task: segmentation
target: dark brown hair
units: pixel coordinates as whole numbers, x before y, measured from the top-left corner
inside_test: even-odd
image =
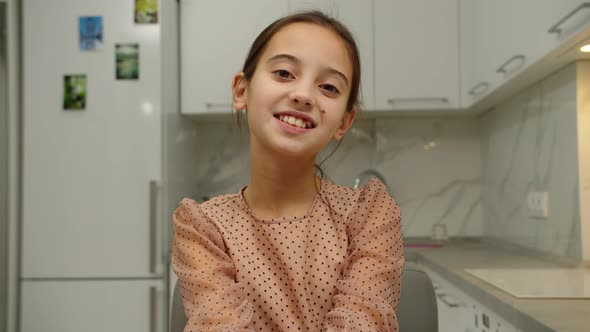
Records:
[[[360,83],[361,69],[359,52],[356,43],[352,34],[341,22],[319,11],[314,10],[312,11],[304,11],[292,14],[281,18],[273,22],[260,33],[253,43],[247,56],[242,69],[244,73],[243,79],[250,81],[256,70],[259,59],[272,37],[285,26],[295,23],[309,23],[328,28],[342,38],[346,45],[352,65],[351,91],[347,103],[347,111],[350,112],[354,108],[360,110],[358,99],[360,88]],[[241,112],[237,112],[238,117]]]

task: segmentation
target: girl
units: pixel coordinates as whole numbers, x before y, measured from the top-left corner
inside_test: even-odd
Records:
[[[396,314],[401,286],[401,274],[404,261],[399,208],[382,183],[374,179],[361,189],[343,188],[317,176],[314,166],[317,154],[333,139],[339,141],[351,126],[355,117],[360,78],[360,64],[358,50],[350,33],[341,23],[318,12],[305,12],[284,17],[271,24],[254,41],[243,68],[233,79],[233,104],[237,112],[246,113],[250,130],[251,164],[250,183],[237,193],[219,196],[201,204],[185,197],[174,214],[174,238],[172,264],[179,281],[188,322],[184,331],[398,331]]]

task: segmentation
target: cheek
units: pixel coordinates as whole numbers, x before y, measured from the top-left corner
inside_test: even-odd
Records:
[[[325,116],[330,118],[330,121],[333,122],[335,127],[339,127],[340,121],[342,120],[346,113],[347,102],[340,100],[330,100],[324,104]]]
[[[249,92],[249,96],[248,101],[252,103],[260,106],[265,105],[269,106],[273,104],[285,94],[281,87],[276,85],[270,84],[266,82],[259,81]]]

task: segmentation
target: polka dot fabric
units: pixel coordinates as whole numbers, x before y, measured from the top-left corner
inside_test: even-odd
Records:
[[[371,331],[398,331],[396,314],[401,290],[401,274],[404,263],[400,210],[381,182],[373,178],[363,189],[345,188],[323,180],[320,192],[310,210],[305,215],[265,220],[256,217],[245,203],[242,193],[218,196],[202,204],[185,197],[174,214],[174,236],[172,256],[172,266],[179,279],[184,306],[188,321],[185,331]]]

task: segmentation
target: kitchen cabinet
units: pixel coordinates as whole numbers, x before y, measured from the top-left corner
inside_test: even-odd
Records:
[[[495,0],[377,0],[365,1],[343,0],[254,0],[246,3],[235,0],[229,1],[232,11],[227,11],[228,1],[221,3],[203,0],[181,0],[180,46],[181,52],[181,113],[186,114],[230,113],[231,109],[231,78],[241,68],[251,42],[262,29],[278,17],[302,9],[319,9],[343,21],[353,33],[359,46],[362,70],[361,103],[364,110],[397,111],[442,110],[467,110],[501,88],[513,88],[508,83],[521,79],[520,89],[550,73],[549,69],[526,80],[519,76],[590,24],[590,3],[582,0]],[[493,105],[508,97],[513,90],[487,100]]]
[[[180,46],[181,62],[180,66],[181,86],[181,112],[185,114],[202,114],[219,113],[230,114],[232,109],[232,97],[231,84],[234,75],[241,70],[250,47],[257,35],[268,25],[288,11],[288,0],[251,0],[247,1],[233,0],[222,1],[200,0],[180,0]]]
[[[461,91],[463,107],[468,108],[522,73],[533,64],[537,62],[551,51],[558,48],[564,41],[571,37],[590,21],[590,3],[584,8],[582,0],[567,0],[563,1],[545,0],[521,0],[517,1],[505,0],[488,1],[484,0],[460,0],[460,16],[461,74]]]
[[[421,265],[421,268],[428,274],[432,281],[434,286],[437,299],[439,323],[439,332],[522,332],[517,328],[508,322],[494,311],[468,295],[457,286],[432,269]]]
[[[466,300],[462,293],[456,291],[456,289],[448,282],[437,274],[428,269],[424,269],[432,280],[435,291],[437,301],[438,315],[439,331],[444,332],[467,332],[472,325],[473,316]]]
[[[22,306],[21,317],[22,324],[20,331],[25,332],[44,332],[48,331],[71,332],[83,331],[87,332],[124,331],[128,332],[165,331],[167,325],[163,311],[159,306],[164,296],[159,282],[147,280],[138,282],[120,280],[116,281],[87,281],[65,282],[61,281],[43,282],[29,281],[23,282],[21,297]]]
[[[375,109],[374,60],[373,25],[373,0],[360,1],[356,0],[289,0],[289,11],[294,12],[299,10],[314,9],[318,9],[343,22],[353,35],[358,46],[361,62],[361,89],[359,97],[359,101],[362,111],[370,111]]]
[[[376,109],[381,110],[424,110],[455,109],[459,107],[459,85],[458,0],[442,0],[438,1],[424,0],[375,0],[374,16],[375,34],[375,81]]]
[[[379,0],[366,1],[342,0],[302,0],[274,1],[256,0],[254,5],[236,1],[231,12],[226,12],[227,5],[209,1],[183,0],[181,4],[181,113],[187,114],[228,113],[231,109],[231,92],[229,87],[233,76],[241,67],[249,46],[259,32],[275,19],[287,13],[303,9],[319,9],[341,20],[352,31],[360,49],[362,74],[360,103],[363,110],[409,110],[456,109],[459,104],[458,37],[458,0],[431,1],[427,0],[399,0],[395,1]],[[210,27],[214,25],[220,26],[218,16],[229,22],[250,22],[239,29],[226,28],[223,24],[212,33]]]

